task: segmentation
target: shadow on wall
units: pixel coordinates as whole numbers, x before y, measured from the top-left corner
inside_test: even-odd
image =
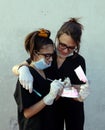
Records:
[[[19,130],[18,126],[18,122],[17,119],[16,120],[13,116],[10,120],[10,130]]]

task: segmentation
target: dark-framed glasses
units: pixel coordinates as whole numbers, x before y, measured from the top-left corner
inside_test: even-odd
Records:
[[[54,53],[43,53],[37,52],[38,55],[43,55],[46,59],[50,59],[52,57],[53,59]]]
[[[59,42],[59,48],[61,48],[63,50],[68,49],[68,51],[74,50],[76,46],[67,46],[66,44]]]

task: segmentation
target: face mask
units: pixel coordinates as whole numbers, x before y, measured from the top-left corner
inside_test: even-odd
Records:
[[[38,69],[42,70],[47,68],[51,66],[51,63],[49,64],[46,63],[43,57],[42,59],[36,62],[33,62],[33,65]]]

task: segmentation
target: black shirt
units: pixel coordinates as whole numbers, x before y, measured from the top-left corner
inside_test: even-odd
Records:
[[[60,68],[58,68],[57,63],[57,59],[56,54],[55,54],[51,67],[47,68],[45,71],[45,72],[47,76],[48,77],[53,80],[56,79],[62,78],[63,81],[66,77],[69,77],[71,81],[72,84],[80,84],[84,83],[80,81],[75,73],[74,69],[76,69],[80,64],[85,74],[86,72],[86,67],[84,58],[80,55],[79,54],[75,54],[75,56],[73,55],[66,58],[64,62]]]
[[[54,54],[54,55],[51,67],[48,68],[44,70],[47,77],[48,78],[53,80],[56,79],[62,78],[63,81],[65,79],[63,78],[69,77],[71,81],[72,84],[80,84],[84,83],[80,81],[74,71],[74,69],[75,69],[80,65],[82,68],[85,74],[86,74],[86,67],[85,60],[82,56],[77,53],[75,53],[75,55],[70,56],[66,58],[66,59],[60,68],[58,68],[57,63],[57,56],[55,51]],[[31,59],[30,58],[26,60],[28,63],[29,64],[31,63]]]
[[[71,98],[61,97],[54,103],[55,107],[54,112],[55,116],[54,119],[56,123],[56,129],[54,130],[64,130],[64,119],[66,124],[66,125],[68,128],[69,129],[76,129],[81,130],[83,129],[84,119],[84,106],[83,102],[80,102],[76,101],[73,99]],[[45,73],[47,77],[48,78],[53,80],[56,79],[60,79],[60,77],[63,81],[66,77],[69,77],[71,81],[72,84],[84,84],[78,78],[74,70],[75,69],[80,65],[82,68],[85,74],[86,74],[86,69],[85,60],[81,55],[77,54],[76,54],[72,56],[67,57],[64,62],[60,68],[58,68],[57,63],[57,58],[56,53],[55,53],[53,61],[51,67],[45,69]]]
[[[81,130],[83,129],[84,119],[84,106],[83,102],[80,102],[76,101],[72,98],[60,97],[55,103],[55,111],[56,119],[55,117],[56,123],[56,130],[64,130],[64,122],[65,120],[66,128],[66,129],[70,130],[75,129]],[[72,84],[84,84],[78,78],[74,70],[75,69],[76,69],[80,64],[83,70],[85,74],[86,73],[86,69],[85,62],[84,58],[80,55],[79,54],[75,54],[75,56],[71,56],[66,58],[66,59],[60,68],[57,67],[57,59],[56,54],[52,63],[52,66],[45,71],[48,78],[52,79],[52,80],[56,79],[60,79],[60,77],[63,81],[66,77],[69,77],[71,81]]]
[[[19,126],[19,130],[54,130],[54,113],[53,109],[54,109],[53,105],[49,106],[46,106],[45,108],[35,115],[28,119],[25,118],[23,113],[24,109],[29,107],[33,105],[39,101],[47,94],[48,94],[50,88],[49,81],[45,80],[42,76],[38,74],[38,72],[31,67],[29,67],[29,69],[34,78],[33,87],[34,89],[42,95],[42,97],[38,96],[35,92],[32,92],[30,95],[29,91],[23,88],[20,83],[19,80],[17,81],[16,88],[14,95],[18,108],[18,118]]]

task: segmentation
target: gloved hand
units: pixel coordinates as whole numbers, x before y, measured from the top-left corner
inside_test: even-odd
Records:
[[[64,83],[64,88],[69,88],[69,90],[71,86],[71,82],[69,77],[65,78],[66,79],[62,82]]]
[[[78,101],[82,101],[81,102],[85,100],[88,96],[90,93],[89,89],[89,85],[88,82],[85,84],[80,86],[79,96]]]
[[[64,79],[64,80],[63,82],[60,78],[59,81],[63,86],[64,87],[63,90],[59,91],[58,95],[61,96],[65,90],[66,88],[66,92],[68,88],[68,90],[72,89],[71,84],[70,78],[68,77]]]
[[[33,77],[30,72],[28,67],[26,66],[22,66],[18,69],[19,75],[19,80],[21,84],[23,87],[24,88],[27,90],[29,90],[30,93],[32,93],[33,87]]]
[[[52,105],[54,101],[54,100],[57,96],[60,91],[62,91],[63,87],[63,85],[60,80],[53,80],[55,81],[51,82],[50,87],[50,91],[43,99],[43,100],[46,105]]]

